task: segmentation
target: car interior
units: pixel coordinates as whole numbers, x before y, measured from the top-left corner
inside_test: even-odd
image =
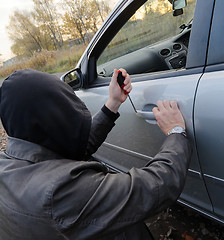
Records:
[[[185,68],[190,34],[192,24],[192,20],[190,23],[186,25],[184,24],[180,26],[181,30],[179,34],[174,37],[168,39],[145,47],[119,57],[98,66],[97,71],[99,75],[104,77],[108,77],[112,76],[114,68],[125,68],[131,75],[136,74],[147,73],[168,70]]]

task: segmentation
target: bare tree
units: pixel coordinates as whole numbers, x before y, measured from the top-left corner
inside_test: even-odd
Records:
[[[66,13],[63,18],[64,22],[64,27],[67,31],[71,33],[70,35],[73,36],[77,35],[77,31],[85,44],[86,41],[90,43],[90,36],[91,34],[96,32],[104,20],[105,16],[106,15],[107,15],[109,10],[109,6],[103,1],[93,0],[62,0],[63,6],[66,12]]]
[[[32,19],[31,13],[30,13],[26,11],[15,11],[13,15],[11,16],[10,17],[10,22],[7,28],[9,35],[10,40],[13,42],[14,48],[12,48],[14,54],[21,55],[25,53],[27,51],[24,49],[24,45],[26,47],[28,51],[41,51],[43,48],[43,43],[42,43],[40,30],[38,28],[34,23]]]
[[[42,28],[42,31],[46,31],[51,36],[55,49],[61,49],[63,45],[63,41],[62,32],[58,19],[58,14],[53,0],[33,0],[34,4],[34,10],[33,15],[36,20],[41,28]]]
[[[81,38],[84,43],[90,42],[92,36],[98,29],[104,20],[110,9],[105,0],[61,0],[65,12],[63,16],[60,15],[57,10],[57,6],[53,0],[33,0],[34,8],[32,11],[15,11],[10,18],[10,23],[7,28],[9,36],[13,43],[12,48],[12,52],[17,55],[30,56],[35,52],[39,52],[43,50],[54,50],[61,49],[64,44],[63,37],[70,38]]]
[[[63,3],[64,3],[64,7],[66,11],[67,17],[68,18],[63,20],[68,20],[66,21],[68,22],[64,21],[65,25],[73,27],[72,26],[72,25],[75,26],[75,29],[70,29],[74,32],[76,30],[78,31],[85,44],[85,39],[87,39],[88,43],[90,40],[88,36],[88,28],[86,24],[87,14],[86,15],[87,11],[88,11],[86,6],[88,6],[89,8],[88,0],[64,0]]]
[[[104,19],[102,11],[100,4],[98,0],[94,0],[94,2],[98,10],[100,18],[101,18],[102,22],[104,22]]]

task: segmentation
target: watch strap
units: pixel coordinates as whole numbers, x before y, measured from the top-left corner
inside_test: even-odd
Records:
[[[181,134],[186,137],[187,137],[187,136],[186,132],[184,128],[179,126],[175,126],[174,128],[169,131],[167,135],[170,136],[168,135],[175,134]]]

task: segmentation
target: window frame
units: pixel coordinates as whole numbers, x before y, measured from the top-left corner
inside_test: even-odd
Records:
[[[96,63],[98,58],[113,38],[138,9],[147,1],[145,0],[124,0],[119,3],[111,13],[105,22],[95,36],[89,45],[78,64],[77,67],[81,69],[84,79],[83,88],[95,87],[109,85],[109,78],[103,78],[98,76]],[[137,75],[132,75],[133,81],[141,81],[145,78],[150,79],[166,78],[166,77],[182,75],[192,74],[204,71],[206,60],[210,30],[214,0],[209,0],[205,2],[202,0],[197,0],[189,44],[187,61],[186,65],[186,69],[175,71],[170,70],[166,72],[159,72],[143,74]],[[208,13],[205,17],[204,10]]]

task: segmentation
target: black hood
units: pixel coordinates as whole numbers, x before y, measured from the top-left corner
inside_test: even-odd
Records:
[[[9,136],[32,142],[43,146],[59,154],[63,157],[79,160],[83,159],[86,148],[90,130],[91,122],[91,116],[85,105],[75,94],[71,87],[53,75],[32,70],[25,69],[25,70],[16,71],[5,80],[1,88],[1,92],[0,113],[3,125],[6,131]]]

